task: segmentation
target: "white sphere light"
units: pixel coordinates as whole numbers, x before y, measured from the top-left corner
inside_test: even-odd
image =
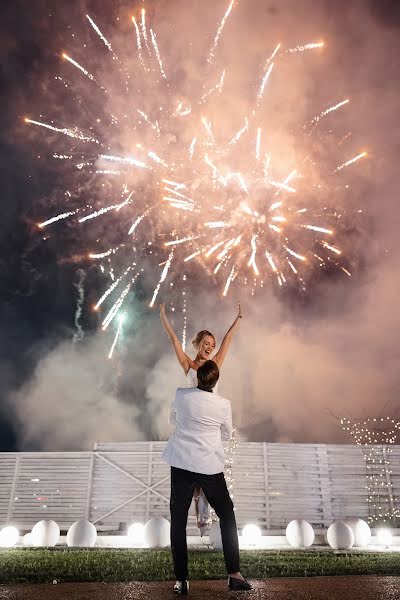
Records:
[[[299,548],[305,548],[310,547],[313,543],[315,538],[315,534],[313,528],[309,522],[303,519],[298,519],[290,521],[286,528],[286,537],[288,542],[292,547]]]
[[[31,545],[38,547],[51,547],[56,545],[59,539],[60,533],[60,529],[58,525],[55,521],[51,520],[42,520],[35,524],[32,530],[31,535]]]
[[[354,536],[354,547],[363,547],[367,546],[371,539],[371,530],[367,522],[360,518],[350,518],[345,520],[345,523],[352,529]]]
[[[144,525],[141,523],[136,522],[129,526],[128,531],[128,536],[131,540],[131,541],[135,543],[142,544],[144,543]]]
[[[353,546],[354,542],[354,535],[351,527],[342,521],[338,521],[330,525],[327,532],[327,539],[329,544],[333,549],[338,550],[348,550]]]
[[[385,528],[378,529],[377,536],[377,537],[379,544],[380,544],[387,547],[392,544],[393,537],[392,533],[389,529]]]
[[[166,547],[170,544],[170,524],[166,518],[162,517],[154,517],[148,521],[144,527],[144,541],[147,547],[151,548]]]
[[[210,528],[209,533],[209,540],[210,544],[214,549],[218,550],[222,550],[223,546],[222,543],[222,539],[220,525],[219,521],[215,521],[217,522],[213,522]]]
[[[242,531],[242,540],[248,545],[255,545],[261,541],[262,534],[260,529],[257,525],[253,524],[247,524]]]
[[[32,546],[31,532],[29,532],[25,534],[22,539],[22,542],[24,546]]]
[[[88,520],[83,519],[73,523],[68,530],[66,539],[68,547],[92,547],[95,545],[97,537],[97,531],[95,525],[89,522]]]
[[[17,528],[13,526],[5,526],[0,531],[0,547],[7,548],[14,547],[17,543],[19,539],[19,532]]]

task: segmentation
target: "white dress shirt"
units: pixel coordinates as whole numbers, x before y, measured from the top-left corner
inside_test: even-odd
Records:
[[[170,423],[176,427],[168,441],[162,457],[171,466],[197,473],[213,475],[222,472],[224,468],[225,458],[222,440],[230,440],[232,433],[232,418],[230,401],[214,393],[207,392],[196,388],[178,388],[170,409]]]

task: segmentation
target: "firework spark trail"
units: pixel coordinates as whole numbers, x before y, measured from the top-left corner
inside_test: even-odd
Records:
[[[271,63],[268,67],[262,80],[259,91],[258,96],[258,98],[259,102],[262,98],[265,90],[266,84],[271,74],[272,70],[274,66],[274,63]]]
[[[322,227],[310,225],[301,225],[301,227],[318,232],[327,233],[325,234],[332,235],[333,233],[333,231],[329,229]]]
[[[174,250],[172,250],[165,265],[163,270],[159,281],[154,291],[152,299],[150,303],[150,307],[153,307],[161,286],[163,282],[164,282],[166,278],[171,265],[174,254]]]
[[[109,256],[116,253],[121,248],[125,246],[125,244],[121,244],[113,248],[111,248],[104,252],[100,253],[91,253],[87,256],[92,259],[101,259]]]
[[[341,251],[337,248],[333,246],[328,244],[326,241],[321,241],[322,245],[329,250],[339,255],[341,254]]]
[[[85,216],[80,219],[79,220],[80,223],[96,218],[112,210],[114,210],[117,212],[123,207],[127,205],[130,201],[133,194],[133,191],[123,202],[113,205],[107,206],[109,207],[104,207],[90,214]]]
[[[208,57],[206,61],[210,64],[212,64],[219,39],[221,35],[226,22],[233,8],[234,4],[234,0],[231,0],[231,1],[225,13],[218,29],[211,49]]]
[[[227,294],[230,286],[234,278],[235,272],[235,267],[233,266],[229,275],[226,282],[223,292],[222,296],[226,297]]]
[[[73,129],[69,128],[58,128],[52,125],[38,121],[27,118],[25,118],[25,122],[33,124],[53,131],[59,133],[61,133],[72,138],[78,139],[85,142],[92,142],[98,144],[101,143],[94,138],[85,135],[76,128]]]
[[[143,7],[141,10],[141,28],[143,37],[147,48],[149,49],[148,44],[147,30],[146,25],[145,10]]]
[[[259,271],[256,264],[255,259],[256,254],[257,250],[257,235],[253,235],[251,239],[251,243],[252,253],[249,262],[248,261],[248,266],[252,266],[253,270],[257,277],[259,275]]]
[[[163,64],[159,50],[156,35],[152,28],[150,31],[151,35],[152,42],[154,47],[157,59],[162,77],[165,79],[167,79]]]
[[[296,47],[288,49],[287,52],[291,53],[302,52],[307,51],[305,50],[320,48],[324,46],[324,42],[320,42],[316,43],[311,43],[304,45],[300,45]]]
[[[97,25],[91,18],[87,13],[86,16],[88,20],[92,27],[98,35],[105,45],[113,55],[113,58],[117,59],[117,57],[114,52],[110,43],[103,34]]]
[[[110,359],[112,358],[116,345],[122,330],[124,318],[124,315],[120,315],[119,318],[119,322],[116,334],[109,352],[108,357]]]
[[[233,145],[237,143],[241,137],[248,129],[249,125],[247,117],[246,116],[244,126],[241,128],[229,142],[228,145]]]
[[[74,215],[78,212],[78,209],[75,210],[62,213],[43,222],[38,224],[38,227],[43,228],[51,224],[56,222],[67,218]]]
[[[261,130],[260,126],[257,130],[256,147],[256,159],[259,160],[260,156],[261,135]]]
[[[82,269],[78,269],[77,273],[78,275],[78,281],[73,284],[76,289],[78,294],[76,310],[74,319],[76,330],[73,336],[73,343],[81,342],[84,337],[84,332],[80,322],[81,315],[85,297],[84,282],[86,277],[86,272]]]
[[[134,16],[132,16],[132,21],[134,25],[136,34],[136,38],[138,53],[140,63],[144,71],[148,71],[145,65],[142,52],[141,37],[139,28],[136,20]]]
[[[365,152],[363,152],[361,153],[349,160],[344,163],[336,168],[334,172],[337,172],[350,165],[356,162],[367,155],[367,153]]]
[[[344,106],[350,102],[349,99],[345,99],[345,100],[338,103],[321,112],[320,114],[316,116],[311,120],[310,124],[315,124],[319,122],[321,118],[322,118],[332,112],[335,111]]]
[[[306,257],[297,253],[288,247],[289,246],[284,245],[284,247],[288,253],[299,260],[304,261],[306,261]]]
[[[104,160],[111,161],[128,164],[128,165],[135,166],[141,168],[151,169],[151,167],[150,167],[141,161],[137,159],[130,157],[122,157],[110,155],[106,155],[102,154],[98,157]]]
[[[139,215],[135,221],[133,223],[128,232],[128,235],[131,235],[136,229],[140,222],[144,219],[146,215],[144,214],[140,215]]]
[[[103,303],[106,299],[115,289],[118,285],[126,276],[136,265],[135,263],[131,264],[120,277],[114,281],[104,293],[98,301],[94,307],[94,310],[98,310],[98,309]]]
[[[88,71],[79,63],[73,59],[68,55],[66,53],[62,53],[62,57],[73,65],[77,68],[87,77],[92,81],[96,81],[96,80],[92,74]]]
[[[119,311],[122,305],[132,286],[136,281],[139,275],[137,272],[122,292],[117,300],[111,308],[102,323],[102,330],[105,331]]]

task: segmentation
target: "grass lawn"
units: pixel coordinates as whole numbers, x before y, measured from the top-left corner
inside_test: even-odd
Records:
[[[0,583],[43,582],[99,582],[154,581],[174,579],[170,550],[116,549],[99,548],[89,549],[27,549],[0,549]],[[253,550],[241,552],[241,571],[249,578],[260,579],[271,577],[290,577],[301,576],[378,574],[395,575],[400,574],[400,552],[365,552],[361,551],[339,552],[324,550]],[[217,579],[225,577],[225,571],[222,552],[206,550],[194,550],[189,552],[190,579]]]

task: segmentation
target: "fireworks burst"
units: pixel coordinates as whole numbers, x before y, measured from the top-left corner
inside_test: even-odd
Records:
[[[94,235],[97,246],[88,249],[88,260],[95,261],[111,276],[111,283],[96,304],[96,311],[104,302],[111,304],[101,326],[105,329],[117,317],[136,281],[150,267],[158,275],[149,302],[153,307],[164,284],[187,279],[181,275],[188,271],[195,275],[201,267],[217,284],[225,297],[233,285],[248,283],[251,290],[271,280],[283,287],[289,280],[305,290],[308,272],[316,266],[335,266],[350,276],[350,271],[340,262],[342,251],[335,240],[339,211],[329,210],[320,197],[322,187],[328,197],[330,186],[339,189],[342,172],[365,156],[365,152],[355,151],[333,165],[318,165],[311,148],[314,135],[321,141],[320,122],[331,113],[344,109],[350,100],[337,98],[309,122],[298,127],[304,143],[304,152],[289,152],[286,172],[274,160],[274,152],[266,126],[265,98],[281,61],[298,59],[298,53],[321,50],[323,43],[318,41],[287,49],[279,42],[260,70],[252,110],[241,118],[228,136],[223,136],[218,123],[210,116],[221,112],[229,69],[216,67],[219,43],[236,6],[232,0],[225,11],[205,60],[203,83],[190,99],[179,95],[175,81],[169,78],[169,66],[160,49],[156,31],[147,23],[145,9],[132,17],[132,41],[137,60],[134,66],[120,59],[115,45],[110,42],[91,16],[87,15],[88,25],[97,36],[103,61],[108,53],[113,74],[102,79],[95,69],[84,65],[86,59],[62,53],[67,74],[56,79],[72,96],[76,104],[74,125],[27,117],[26,122],[49,131],[63,148],[52,156],[57,160],[68,161],[79,177],[79,192],[66,194],[66,201],[57,215],[46,215],[38,227],[42,229],[58,222],[75,222],[78,229],[84,223],[95,229],[99,220],[108,220],[109,228],[117,232],[116,243],[107,246],[103,237]],[[147,107],[140,104],[147,88],[157,100]],[[97,199],[89,202],[82,184],[84,179]],[[122,327],[121,319],[111,350],[111,357]],[[101,97],[103,106],[101,114],[95,114]]]

